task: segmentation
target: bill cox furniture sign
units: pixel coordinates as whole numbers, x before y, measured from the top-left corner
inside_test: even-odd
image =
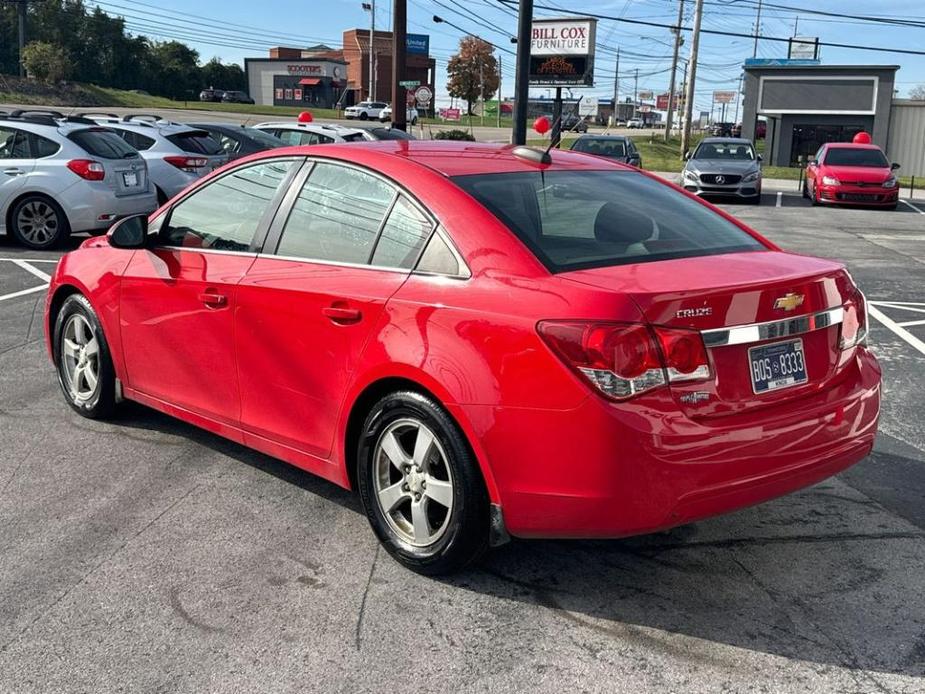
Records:
[[[596,20],[589,18],[563,20],[536,20],[532,22],[529,81],[531,85],[546,86],[593,86],[593,73]]]

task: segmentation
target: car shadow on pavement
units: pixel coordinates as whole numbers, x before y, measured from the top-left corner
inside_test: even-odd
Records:
[[[594,639],[635,645],[666,656],[704,664],[723,657],[714,650],[717,643],[792,659],[862,671],[875,671],[925,677],[925,597],[920,590],[925,556],[925,531],[891,515],[883,506],[836,479],[744,511],[655,534],[611,541],[563,540],[516,540],[489,553],[481,563],[458,575],[433,579],[458,589],[547,608],[565,621],[588,631],[592,649]],[[363,515],[356,495],[305,471],[140,405],[126,402],[115,426],[181,437]],[[913,469],[921,468],[921,461],[904,460]]]

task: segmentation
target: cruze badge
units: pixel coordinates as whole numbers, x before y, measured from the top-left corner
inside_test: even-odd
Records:
[[[708,316],[712,315],[713,310],[712,307],[702,307],[698,308],[693,308],[681,309],[676,312],[676,318],[691,318]]]
[[[802,305],[804,301],[804,294],[787,293],[785,296],[777,298],[774,303],[774,308],[789,311],[793,310]]]
[[[679,399],[686,404],[695,404],[709,400],[710,396],[709,392],[700,391],[691,392],[682,394]]]

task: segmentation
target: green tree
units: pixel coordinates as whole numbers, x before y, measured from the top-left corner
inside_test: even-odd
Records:
[[[215,57],[200,67],[200,86],[205,87],[213,87],[226,90],[246,90],[245,76],[241,67],[236,64],[223,64],[219,57]]]
[[[53,83],[61,81],[69,77],[71,70],[71,61],[68,52],[61,46],[45,42],[35,41],[26,45],[23,51],[23,60],[29,77],[41,81]]]
[[[472,115],[472,104],[482,98],[486,100],[491,99],[499,87],[500,79],[497,61],[493,54],[493,45],[475,36],[467,36],[461,39],[458,53],[450,58],[447,69],[448,77],[448,95],[467,101],[467,114]]]

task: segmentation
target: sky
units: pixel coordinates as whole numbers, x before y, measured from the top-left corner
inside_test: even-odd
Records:
[[[108,13],[125,17],[130,33],[183,41],[197,50],[204,61],[216,55],[226,62],[242,63],[245,57],[265,57],[269,47],[280,45],[303,47],[320,43],[339,48],[345,28],[369,28],[371,14],[362,8],[362,0],[197,0],[88,0]],[[762,36],[786,38],[794,35],[818,37],[823,42],[925,50],[925,4],[918,0],[816,0],[764,0],[759,32]],[[408,0],[408,32],[430,34],[431,56],[437,58],[437,97],[446,96],[446,64],[466,31],[498,45],[502,64],[502,96],[511,96],[514,88],[514,46],[509,39],[516,34],[516,7],[497,0]],[[613,96],[616,52],[620,48],[619,100],[624,99],[635,91],[667,92],[671,60],[671,34],[668,29],[606,19],[598,21],[594,87],[573,92],[605,98]],[[756,51],[753,39],[701,34],[695,110],[710,110],[712,90],[736,90],[742,62]],[[581,3],[566,3],[561,0],[535,0],[535,17],[567,16],[569,12],[552,9],[578,7],[584,11],[627,20],[671,24],[677,19],[678,0],[585,0]],[[925,84],[925,56],[838,48],[822,46],[820,59],[827,64],[899,64],[896,87],[902,98],[917,84]],[[757,0],[705,0],[702,29],[754,33]],[[786,57],[787,43],[759,40],[756,55],[765,58]],[[391,29],[391,0],[377,0],[376,29]],[[846,15],[897,18],[923,26],[886,25],[850,19]],[[694,0],[685,1],[685,25],[692,26]],[[834,16],[816,16],[782,6],[831,12]],[[691,44],[689,31],[681,55],[688,58]],[[448,21],[438,25],[431,20],[435,13]],[[544,95],[546,90],[531,91],[533,95]]]

